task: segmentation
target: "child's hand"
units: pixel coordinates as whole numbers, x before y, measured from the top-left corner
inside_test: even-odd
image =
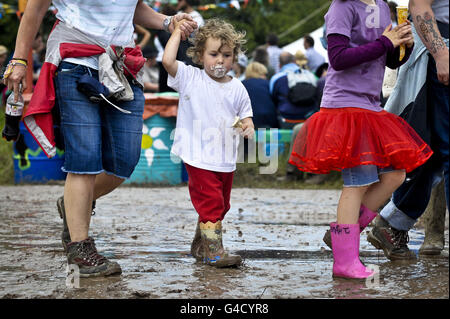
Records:
[[[253,118],[246,118],[242,120],[240,135],[248,139],[253,139],[255,133],[254,126],[252,119]]]
[[[392,25],[388,26],[383,33],[383,35],[387,37],[392,43],[394,47],[395,48],[396,48],[401,45],[409,43],[414,43],[414,39],[413,39],[411,26],[409,22],[406,22],[392,29]]]
[[[411,39],[407,42],[406,41],[406,45],[408,48],[412,48],[414,44],[414,39],[412,31],[412,27],[411,30],[409,33],[407,33],[406,37]],[[408,25],[411,25],[411,22],[407,20]]]
[[[190,15],[186,13],[181,13],[174,16],[169,27],[169,31],[172,33],[178,30],[181,32],[181,36],[182,40],[186,40],[192,32],[196,30],[198,27],[197,23],[196,23]]]
[[[176,16],[172,19],[174,27],[172,34],[173,33],[177,31],[184,32],[182,29],[183,23],[187,21],[188,20],[183,19],[179,21],[176,18]]]

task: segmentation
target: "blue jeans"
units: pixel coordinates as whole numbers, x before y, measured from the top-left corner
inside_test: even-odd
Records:
[[[434,152],[433,156],[422,166],[418,168],[412,179],[406,182],[394,192],[391,202],[382,210],[381,216],[387,220],[392,227],[402,230],[409,230],[420,216],[424,213],[430,199],[432,188],[436,183],[436,178],[440,176],[444,171],[446,201],[449,208],[449,116],[449,96],[448,87],[438,81],[436,66],[434,59],[430,57],[427,74],[428,96],[428,107],[430,119],[431,133],[431,147]]]
[[[358,187],[367,186],[377,182],[379,182],[379,175],[381,174],[388,173],[393,171],[393,167],[379,168],[375,165],[360,165],[355,167],[343,169],[342,174],[344,185],[344,187]]]
[[[145,101],[142,90],[139,86],[131,84],[134,94],[134,100],[115,103],[120,107],[131,112],[131,114],[122,113],[108,104],[91,102],[86,95],[77,90],[77,80],[85,74],[89,74],[98,79],[98,71],[79,65],[61,61],[55,79],[56,100],[61,114],[61,127],[65,148],[65,160],[62,170],[66,172],[80,174],[98,174],[102,172],[115,175],[120,178],[128,178],[132,173],[139,160],[141,147],[144,105]]]

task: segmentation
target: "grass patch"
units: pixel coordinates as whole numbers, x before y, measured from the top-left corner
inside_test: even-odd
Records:
[[[14,184],[14,178],[13,157],[12,159],[13,153],[13,142],[8,142],[2,138],[0,140],[0,184]],[[4,107],[0,109],[0,132],[3,131],[4,125],[5,112]]]
[[[266,164],[256,163],[238,163],[233,183],[233,187],[242,188],[267,188],[290,189],[340,189],[342,186],[341,172],[331,172],[328,176],[327,180],[322,184],[318,185],[310,185],[305,183],[305,179],[309,176],[313,176],[313,174],[308,174],[298,171],[305,177],[301,180],[289,181],[285,179],[289,153],[285,152],[278,157],[278,168],[274,174],[260,174],[260,168],[266,166]],[[285,149],[289,149],[289,145],[287,143]]]

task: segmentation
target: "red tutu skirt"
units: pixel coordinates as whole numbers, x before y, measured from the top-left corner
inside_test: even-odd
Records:
[[[391,113],[384,111],[378,112],[357,108],[341,108],[337,109],[321,108],[321,110],[309,118],[303,125],[295,140],[289,162],[303,171],[319,174],[326,174],[333,170],[337,171],[361,165],[375,165],[381,168],[390,166],[396,169],[404,169],[409,172],[426,162],[433,153],[431,149],[421,138],[408,123],[401,118]]]

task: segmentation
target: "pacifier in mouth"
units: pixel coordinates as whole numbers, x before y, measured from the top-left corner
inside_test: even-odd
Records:
[[[214,65],[216,66],[211,66],[210,70],[213,72],[214,77],[219,78],[223,78],[226,74],[227,73],[226,68],[222,65]]]

